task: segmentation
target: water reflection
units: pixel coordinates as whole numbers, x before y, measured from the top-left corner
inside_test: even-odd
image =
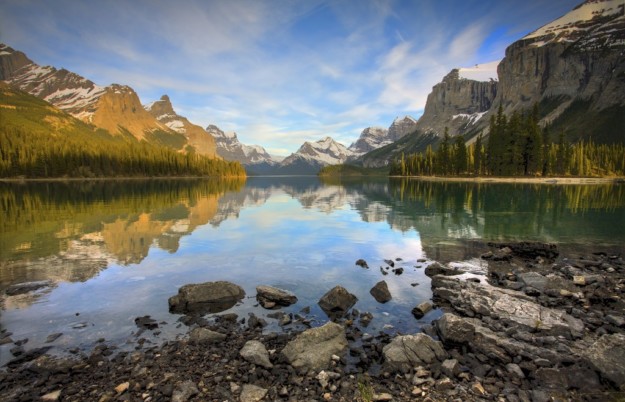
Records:
[[[4,296],[0,326],[16,334],[15,339],[28,337],[30,346],[42,345],[49,333],[65,333],[58,342],[66,346],[94,343],[99,337],[123,341],[137,329],[133,318],[149,315],[159,322],[169,323],[159,328],[163,340],[186,332],[168,310],[167,300],[184,284],[223,280],[234,282],[252,296],[230,310],[244,317],[249,312],[259,313],[254,297],[256,285],[267,284],[294,292],[300,301],[284,310],[295,314],[308,305],[318,324],[328,318],[315,304],[324,293],[339,284],[358,297],[357,309],[374,313],[370,333],[387,328],[411,333],[440,313],[435,310],[418,322],[410,313],[411,308],[432,296],[428,278],[424,276],[422,258],[465,262],[478,255],[481,241],[500,240],[529,240],[556,241],[562,244],[603,244],[622,248],[625,243],[625,186],[569,186],[422,182],[412,180],[320,181],[316,178],[272,178],[252,177],[247,182],[196,180],[0,184],[0,296],[10,284],[39,280],[49,281],[50,286],[24,295]],[[374,300],[368,290],[384,278],[394,299],[383,305]],[[385,260],[399,258],[405,274],[382,276],[380,269]],[[359,258],[365,259],[372,269],[363,269],[353,264]],[[0,365],[7,361],[6,353],[0,357]]]

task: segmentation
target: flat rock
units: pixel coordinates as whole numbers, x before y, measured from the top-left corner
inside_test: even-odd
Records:
[[[247,341],[239,353],[245,360],[251,363],[268,368],[272,368],[273,366],[269,359],[269,354],[265,346],[259,341],[255,340]]]
[[[345,316],[349,310],[358,300],[356,296],[350,293],[344,288],[341,286],[335,286],[320,298],[318,304],[322,309],[331,319],[338,318]]]
[[[386,303],[392,299],[387,283],[384,280],[379,282],[370,290],[370,294],[374,297],[377,302],[382,303]]]
[[[249,384],[245,384],[242,388],[240,399],[241,402],[256,402],[261,401],[265,397],[268,392],[268,390],[255,385]]]
[[[615,384],[621,391],[625,391],[625,334],[619,333],[615,334],[603,335],[586,351],[585,355],[590,362],[604,378],[606,378]]]
[[[221,333],[204,328],[195,328],[191,331],[189,339],[190,343],[200,344],[205,343],[215,343],[220,342],[226,339],[226,335]]]
[[[447,357],[447,353],[443,348],[441,342],[436,341],[426,334],[420,333],[415,335],[409,335],[397,336],[388,344],[383,349],[383,353],[387,366],[398,371],[407,371],[418,365],[428,365],[438,361],[443,361]]]
[[[244,290],[239,286],[230,282],[224,281],[216,281],[197,284],[188,284],[183,286],[178,290],[178,294],[169,298],[169,308],[171,313],[215,313],[227,310],[232,307],[245,296]]]
[[[276,306],[288,306],[297,302],[297,298],[292,292],[274,287],[266,285],[260,285],[256,287],[257,294],[256,297],[259,302],[263,307],[268,308],[272,308]]]
[[[199,394],[199,390],[193,381],[188,380],[178,384],[174,390],[172,395],[171,402],[185,402],[194,396]]]
[[[569,338],[580,337],[584,330],[584,325],[582,321],[568,314],[564,311],[545,307],[535,302],[534,298],[512,290],[483,285],[471,282],[465,282],[441,276],[437,276],[432,279],[432,286],[435,300],[447,302],[450,306],[461,314],[469,317],[482,316],[488,316],[495,317],[501,322],[525,331],[538,332],[546,335],[563,336]]]
[[[328,322],[323,326],[306,330],[298,335],[283,348],[282,353],[293,367],[300,369],[312,370],[319,371],[328,368],[332,359],[332,355],[342,355],[348,345],[344,328],[340,325],[332,322]]]
[[[446,267],[436,261],[425,268],[424,272],[427,276],[431,277],[437,275],[453,276],[462,274],[464,273],[462,270]]]

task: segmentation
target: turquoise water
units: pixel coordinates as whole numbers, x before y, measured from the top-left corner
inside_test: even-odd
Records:
[[[50,285],[34,293],[3,297],[0,329],[11,332],[13,341],[28,338],[25,349],[51,344],[58,353],[75,347],[88,351],[100,337],[121,348],[131,347],[139,336],[156,343],[185,334],[188,328],[178,322],[179,315],[169,314],[167,300],[184,284],[228,279],[244,288],[248,297],[230,310],[245,318],[250,313],[266,317],[271,331],[277,328],[276,320],[265,316],[269,312],[257,306],[254,287],[263,283],[293,291],[299,298],[298,303],[281,311],[296,313],[309,306],[313,326],[328,320],[316,303],[325,292],[340,284],[359,298],[355,308],[375,315],[366,332],[413,332],[440,314],[437,310],[416,321],[409,310],[432,297],[429,282],[422,269],[433,260],[465,265],[479,274],[485,271],[484,263],[477,259],[485,241],[534,240],[556,242],[564,249],[621,252],[625,247],[625,185],[568,186],[421,182],[408,180],[356,180],[340,183],[321,182],[315,177],[290,178],[249,178],[245,182],[185,180],[0,184],[0,292],[15,283],[48,280]],[[385,304],[377,303],[369,293],[372,286],[384,278],[394,299]],[[147,314],[161,323],[157,334],[149,331],[139,334],[133,319]],[[389,258],[405,269],[403,275],[381,275]],[[10,360],[10,345],[0,346],[0,364]],[[48,334],[63,333],[55,342],[44,344]],[[369,263],[369,270],[354,265],[361,257]]]

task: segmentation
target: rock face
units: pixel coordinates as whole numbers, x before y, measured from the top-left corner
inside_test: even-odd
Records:
[[[390,140],[394,142],[413,132],[417,129],[417,120],[410,116],[405,116],[401,118],[399,116],[395,119],[388,129],[388,136]]]
[[[453,136],[466,134],[473,130],[483,121],[489,122],[484,117],[491,108],[497,93],[499,84],[496,80],[479,81],[461,77],[459,69],[454,69],[439,83],[434,86],[427,99],[423,115],[416,124],[416,129],[423,134],[433,133],[442,138],[446,126],[449,130],[449,134]]]
[[[259,302],[263,307],[268,308],[272,308],[276,306],[288,306],[297,302],[297,297],[292,293],[286,290],[264,285],[261,285],[256,287],[257,294],[256,297]]]
[[[168,301],[170,311],[176,313],[213,313],[223,311],[229,309],[245,296],[244,290],[239,285],[224,281],[217,281],[198,284],[190,284],[182,286],[179,290],[177,295],[170,297]]]
[[[438,361],[442,361],[446,359],[447,355],[440,342],[433,340],[430,336],[420,333],[421,334],[399,336],[395,337],[388,345],[384,346],[383,351],[385,362],[389,367],[399,371],[408,371],[419,365],[428,365]]]
[[[350,293],[344,288],[340,286],[336,286],[321,297],[318,303],[325,313],[331,318],[337,318],[345,316],[349,310],[358,300],[356,296]]]
[[[287,344],[281,352],[295,369],[313,370],[318,371],[328,368],[333,355],[341,355],[347,346],[347,342],[345,331],[341,325],[331,322],[329,322],[320,327],[307,330],[298,335],[295,339]]]
[[[177,114],[174,110],[168,95],[163,95],[160,99],[144,106],[145,110],[147,111],[159,121],[172,130],[185,136],[189,145],[193,147],[198,154],[205,155],[211,157],[216,157],[216,146],[214,138],[209,134],[203,130],[200,126],[193,124],[186,118]]]

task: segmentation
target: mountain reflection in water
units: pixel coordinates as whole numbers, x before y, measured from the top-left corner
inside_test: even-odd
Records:
[[[410,314],[411,308],[432,296],[420,259],[448,262],[467,262],[480,269],[477,257],[487,241],[533,240],[558,242],[563,247],[606,247],[622,250],[625,240],[625,185],[544,185],[440,182],[386,179],[322,181],[314,177],[256,177],[240,180],[149,180],[25,183],[0,183],[0,293],[13,284],[34,281],[49,281],[50,286],[27,294],[2,297],[0,328],[31,339],[29,345],[41,344],[49,332],[64,332],[59,341],[67,347],[102,337],[121,340],[135,332],[134,318],[148,314],[169,324],[163,326],[161,340],[186,332],[168,311],[167,300],[184,284],[227,279],[242,286],[249,297],[231,309],[239,314],[259,311],[254,301],[255,287],[263,283],[295,292],[300,302],[283,311],[297,312],[305,306],[312,306],[313,325],[323,323],[328,317],[315,305],[321,295],[336,285],[342,285],[359,298],[356,309],[373,312],[372,332],[386,328],[410,333],[439,314],[435,311],[417,322]],[[384,278],[394,298],[387,304],[378,304],[368,292],[373,285]],[[406,270],[402,276],[380,274],[385,259],[396,259]],[[369,261],[369,271],[353,264],[359,257]],[[75,311],[88,326],[76,325]]]

